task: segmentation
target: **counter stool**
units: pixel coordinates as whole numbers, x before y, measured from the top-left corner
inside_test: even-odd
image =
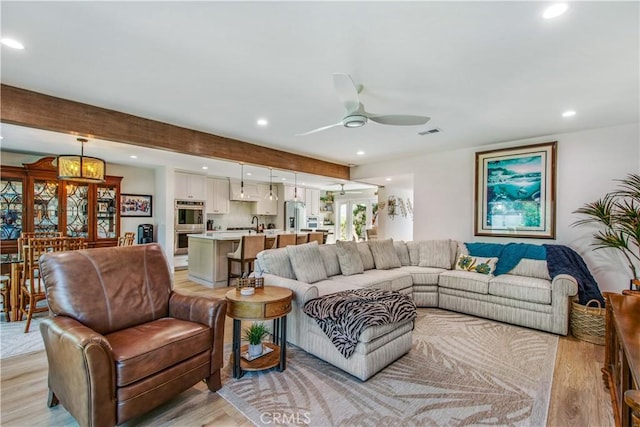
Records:
[[[316,241],[319,245],[325,244],[324,243],[324,233],[322,232],[311,232],[309,233],[308,234],[308,242]]]
[[[276,235],[276,241],[275,246],[276,248],[280,248],[285,247],[291,245],[296,245],[296,241],[297,237],[296,234],[290,234],[285,233],[281,234]]]
[[[227,286],[229,286],[232,278],[242,277],[245,272],[250,273],[253,269],[253,263],[257,257],[257,254],[265,249],[265,234],[255,235],[243,236],[237,249],[235,252],[227,254],[228,266],[228,273]],[[240,274],[236,274],[232,273],[232,267],[234,262],[240,263]],[[246,270],[244,268],[248,266]]]
[[[10,276],[4,275],[0,275],[0,295],[2,299],[2,312],[4,312],[7,322],[11,322],[10,315],[11,301],[10,297],[11,291],[10,286],[11,280]]]

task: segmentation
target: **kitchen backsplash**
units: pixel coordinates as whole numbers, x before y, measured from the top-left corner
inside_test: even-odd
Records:
[[[252,204],[245,202],[230,201],[230,213],[221,215],[215,214],[207,214],[207,220],[214,220],[213,226],[217,229],[225,230],[230,227],[250,227],[252,218],[254,215],[252,212]],[[260,223],[264,223],[265,227],[270,223],[275,222],[276,216],[265,216],[261,215],[259,216]]]

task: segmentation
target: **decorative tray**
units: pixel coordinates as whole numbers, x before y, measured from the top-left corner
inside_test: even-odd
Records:
[[[270,353],[273,351],[273,348],[263,345],[263,350],[262,354],[255,356],[249,356],[248,351],[241,354],[242,358],[248,361],[252,361],[254,360]]]

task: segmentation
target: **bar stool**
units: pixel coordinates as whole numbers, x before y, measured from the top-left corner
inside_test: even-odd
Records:
[[[321,246],[324,242],[324,233],[322,232],[311,232],[309,233],[308,234],[308,242],[316,241]]]
[[[278,234],[276,237],[276,241],[275,246],[276,248],[280,248],[285,247],[291,245],[296,245],[296,241],[297,237],[296,234]]]
[[[2,306],[3,304],[2,310],[5,314],[6,321],[9,322],[11,321],[10,317],[11,299],[10,297],[11,293],[11,287],[10,289],[11,280],[10,276],[4,275],[0,275],[0,295],[2,298]]]
[[[227,286],[229,286],[232,278],[242,277],[245,272],[245,266],[248,266],[247,273],[250,273],[253,269],[253,263],[257,257],[257,254],[265,249],[265,234],[257,235],[242,236],[240,244],[235,252],[227,254],[228,266],[228,273]],[[232,266],[234,262],[240,263],[240,274],[232,273]]]
[[[304,233],[306,234],[299,234],[297,235],[296,244],[299,244],[297,245],[308,243],[308,238],[309,238],[308,234]]]

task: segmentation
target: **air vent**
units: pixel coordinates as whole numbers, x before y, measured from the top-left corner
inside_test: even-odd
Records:
[[[441,129],[437,128],[433,128],[433,129],[422,131],[417,133],[420,135],[427,135],[431,134],[440,133],[441,131]]]

